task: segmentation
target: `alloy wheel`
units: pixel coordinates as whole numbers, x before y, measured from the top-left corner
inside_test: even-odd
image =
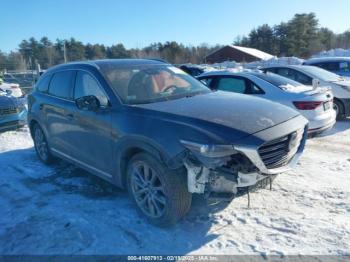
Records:
[[[157,218],[161,217],[164,213],[166,208],[166,199],[164,191],[164,187],[155,170],[146,163],[139,161],[141,162],[134,163],[131,176],[131,189],[137,204],[142,211],[148,216],[152,218]]]
[[[40,128],[36,128],[34,137],[35,139],[35,147],[40,158],[45,161],[46,160],[48,159],[48,152],[47,143],[44,135],[41,129]]]

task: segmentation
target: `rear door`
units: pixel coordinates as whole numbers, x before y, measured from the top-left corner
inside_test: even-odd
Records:
[[[77,159],[96,171],[110,177],[112,170],[113,162],[112,155],[113,140],[111,134],[111,109],[108,96],[107,95],[97,79],[96,79],[92,73],[85,71],[77,71],[74,92],[74,100],[86,96],[93,95],[99,99],[102,108],[95,112],[94,111],[82,110],[75,108],[74,116],[74,120],[76,124],[76,138],[73,142],[75,154]]]
[[[59,151],[60,153],[69,154],[73,149],[71,142],[74,140],[74,136],[75,124],[73,120],[73,113],[76,107],[73,98],[73,89],[76,71],[72,70],[66,70],[54,73],[51,79],[47,93],[47,97],[43,103],[39,105],[42,113],[45,119],[46,126],[48,133],[48,138],[50,142],[50,146],[53,151]]]

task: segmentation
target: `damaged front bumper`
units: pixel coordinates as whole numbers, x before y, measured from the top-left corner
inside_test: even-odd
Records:
[[[274,128],[262,131],[256,134],[245,144],[231,146],[231,152],[227,146],[221,146],[225,152],[221,154],[208,147],[198,149],[194,149],[192,144],[190,157],[185,160],[185,166],[187,170],[188,187],[188,191],[192,193],[197,193],[210,195],[212,193],[227,193],[236,194],[242,188],[248,188],[275,175],[285,172],[293,168],[298,161],[303,151],[307,137],[307,122],[296,119],[293,121],[289,121]],[[273,138],[271,132],[282,130],[286,130],[282,135],[277,138]],[[287,129],[291,123],[294,127],[293,132]],[[257,144],[249,143],[254,141],[261,141]]]

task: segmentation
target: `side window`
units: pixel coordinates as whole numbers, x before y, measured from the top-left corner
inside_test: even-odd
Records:
[[[225,77],[219,79],[217,85],[217,89],[223,91],[228,91],[238,93],[243,93],[241,94],[247,93],[246,90],[246,84],[245,80],[240,78]]]
[[[288,68],[278,68],[277,73],[282,76],[292,79],[294,79],[294,77]]]
[[[296,71],[293,70],[295,75],[294,81],[295,79],[296,81],[305,85],[312,85],[312,78],[300,72]]]
[[[325,62],[323,68],[330,71],[338,71],[339,69],[339,62]]]
[[[309,65],[313,66],[316,66],[324,69],[327,70],[327,64],[325,63],[316,63],[312,64]]]
[[[247,93],[252,94],[265,94],[265,92],[259,87],[254,83],[252,81],[248,80],[248,82],[250,89],[249,87],[249,92]]]
[[[68,71],[63,71],[55,73],[53,76],[49,86],[49,93],[54,96],[61,97],[59,98],[71,99],[72,97],[72,92],[73,82],[75,74],[75,71],[70,70]]]
[[[264,73],[269,72],[276,73],[277,72],[277,68],[269,68],[262,71],[266,72]]]
[[[211,77],[207,77],[209,78],[204,78],[200,79],[201,82],[207,86],[210,87],[212,82],[213,82],[213,78]]]
[[[92,95],[98,98],[102,107],[103,105],[104,107],[108,106],[108,99],[106,95],[102,89],[97,81],[89,73],[81,71],[78,71],[76,79],[75,87],[74,92],[74,99],[80,98],[80,97]]]
[[[350,72],[350,62],[340,62],[339,65],[339,71],[342,72]]]
[[[46,75],[43,75],[41,79],[40,78],[36,86],[36,90],[38,90],[40,92],[47,92],[49,87],[50,79],[51,81],[52,75],[50,74]]]

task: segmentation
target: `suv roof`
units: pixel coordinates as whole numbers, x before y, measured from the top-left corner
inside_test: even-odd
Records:
[[[318,58],[312,58],[308,60],[305,61],[304,64],[314,63],[323,62],[334,62],[349,61],[350,63],[350,57],[320,57]]]
[[[137,65],[152,65],[169,64],[166,62],[161,60],[155,59],[103,59],[99,60],[95,60],[81,61],[71,62],[63,64],[57,65],[47,70],[46,72],[54,72],[60,69],[71,69],[75,67],[76,66],[91,66],[97,68],[98,68],[102,65],[111,64],[111,63],[115,65],[130,65],[128,66]]]
[[[308,65],[271,65],[273,66],[268,66],[261,68],[262,70],[270,68],[286,68],[297,69],[301,69],[306,66],[310,66]]]

